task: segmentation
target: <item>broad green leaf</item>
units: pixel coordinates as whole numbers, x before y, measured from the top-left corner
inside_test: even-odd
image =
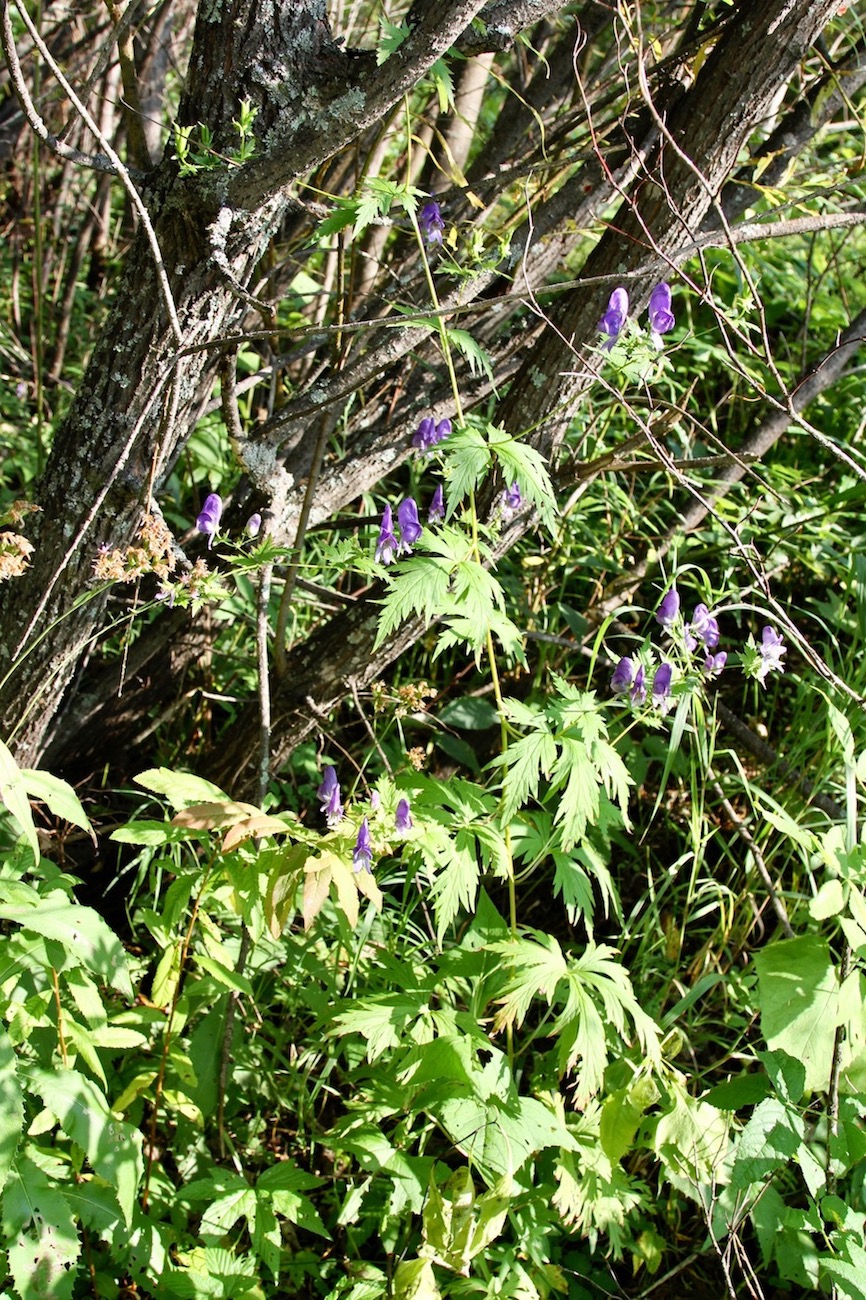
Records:
[[[10,1171],[21,1137],[24,1115],[22,1091],[17,1072],[17,1056],[5,1030],[0,1027],[0,1190],[2,1190]]]
[[[23,837],[33,853],[35,860],[39,861],[40,855],[39,846],[23,773],[18,767],[6,745],[0,740],[0,799],[17,822]]]
[[[3,1195],[3,1233],[9,1244],[8,1255],[9,1267],[18,1300],[72,1300],[81,1245],[69,1203],[62,1190],[51,1184],[45,1173],[29,1157],[25,1156],[16,1161]]]
[[[47,772],[29,769],[22,769],[22,774],[29,796],[46,804],[54,816],[83,829],[95,840],[95,833],[80,801],[73,788],[66,782]]]
[[[104,920],[93,909],[69,902],[64,894],[54,891],[38,901],[36,907],[10,904],[0,905],[0,919],[14,922],[29,930],[49,939],[58,940],[77,961],[130,999],[134,996],[126,956],[118,938]]]
[[[803,1063],[806,1071],[805,1086],[807,1090],[824,1090],[828,1085],[836,1029],[839,1022],[839,984],[837,972],[831,960],[828,942],[814,934],[773,943],[755,954],[754,961],[758,973],[762,1031],[769,1047],[780,1049]]]
[[[393,1300],[441,1300],[441,1293],[437,1285],[432,1262],[427,1259],[415,1259],[413,1260],[403,1260],[398,1264],[393,1281]],[[378,1290],[374,1295],[379,1295]]]
[[[135,781],[149,791],[163,795],[174,809],[180,809],[197,803],[201,804],[212,802],[225,803],[229,798],[221,789],[205,779],[186,773],[162,767],[148,770],[135,777]]]
[[[787,1166],[796,1156],[805,1139],[805,1130],[802,1118],[797,1112],[774,1097],[770,1097],[759,1103],[738,1139],[731,1175],[733,1188],[746,1188],[755,1183],[763,1182],[773,1170]]]
[[[28,1083],[58,1120],[63,1131],[84,1150],[95,1172],[115,1189],[119,1205],[127,1225],[131,1224],[133,1209],[143,1171],[141,1134],[131,1125],[113,1116],[104,1095],[92,1081],[74,1071],[61,1068],[49,1071],[36,1067],[28,1067],[27,1074]]]

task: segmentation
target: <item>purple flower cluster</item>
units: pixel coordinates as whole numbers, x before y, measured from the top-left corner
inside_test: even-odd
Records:
[[[436,422],[432,416],[426,416],[420,421],[412,440],[412,445],[423,453],[428,451],[446,439],[451,433],[453,428],[451,420],[446,417]]]
[[[763,628],[761,644],[756,644],[751,636],[746,651],[746,668],[749,675],[759,682],[761,686],[765,686],[767,677],[773,672],[784,673],[785,667],[781,657],[787,653],[787,648],[784,644],[781,635],[768,625]]]
[[[329,765],[324,768],[323,779],[317,791],[321,809],[325,816],[328,827],[332,829],[340,823],[344,815],[339,781],[334,767]],[[354,871],[372,872],[373,849],[368,817],[364,816],[357,834],[352,857]],[[394,822],[395,833],[400,836],[406,836],[413,828],[410,799],[406,795],[399,799],[396,808]],[[381,798],[377,791],[373,791],[369,800],[371,812],[377,812],[381,806]]]
[[[445,225],[441,212],[440,205],[435,201],[431,199],[421,208],[418,218],[418,224],[424,238],[429,245],[442,245]]]
[[[680,625],[680,597],[675,587],[671,587],[664,595],[656,613],[656,620],[670,637],[680,636],[688,653],[704,652],[703,672],[710,677],[717,676],[725,666],[727,659],[727,651],[714,652],[719,644],[720,632],[718,621],[705,604],[699,603],[695,606],[691,622]]]
[[[681,614],[681,600],[675,586],[665,592],[656,612],[655,618],[679,652],[678,658],[690,672],[694,664],[694,657],[698,657],[703,676],[708,679],[716,678],[725,667],[728,657],[726,650],[718,650],[720,632],[718,618],[702,603],[696,604],[690,622],[685,622]],[[755,678],[763,687],[770,672],[785,672],[782,657],[788,652],[779,633],[767,625],[763,631],[760,645],[750,636],[742,656],[742,667],[747,676]],[[610,681],[612,692],[621,695],[628,694],[633,704],[640,705],[645,703],[647,695],[645,665],[636,657],[622,657],[617,664]],[[664,714],[673,706],[672,687],[675,669],[671,662],[663,660],[655,671],[652,687],[652,705]]]
[[[415,544],[421,537],[423,529],[419,519],[417,505],[412,497],[403,500],[397,508],[397,516],[400,535],[399,541],[394,532],[393,517],[390,505],[385,506],[375,552],[375,561],[389,566],[400,554],[411,554]]]
[[[672,296],[670,286],[663,282],[654,287],[650,295],[648,306],[648,315],[651,339],[659,350],[663,346],[661,336],[674,328],[676,323],[672,308]],[[607,307],[598,324],[599,330],[607,336],[603,346],[606,351],[611,351],[625,325],[628,316],[629,302],[627,291],[621,287],[616,287],[611,294]]]
[[[196,520],[196,527],[198,531],[208,537],[208,549],[212,548],[214,537],[218,531],[223,505],[220,495],[216,493],[211,493],[206,497],[201,510]]]
[[[397,509],[397,524],[399,539],[395,533],[391,505],[386,506],[382,518],[374,555],[377,562],[389,565],[402,555],[411,554],[415,545],[422,535],[423,527],[419,518],[418,507],[413,497],[408,497],[401,502]],[[428,525],[445,518],[444,490],[441,484],[436,488],[428,510]]]

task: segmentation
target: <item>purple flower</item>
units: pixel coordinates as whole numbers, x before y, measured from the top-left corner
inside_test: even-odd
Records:
[[[611,678],[610,685],[615,694],[624,693],[630,689],[634,679],[635,667],[630,657],[622,657],[618,663]]]
[[[629,304],[628,295],[624,288],[618,287],[611,293],[607,309],[599,322],[598,328],[609,337],[604,346],[610,352],[623,327],[627,317]]]
[[[656,620],[666,631],[670,632],[679,614],[680,604],[680,597],[675,587],[671,587],[666,593],[661,602],[656,613]]]
[[[643,665],[638,665],[630,693],[630,697],[633,703],[642,704],[646,701],[645,672]]]
[[[520,509],[522,505],[522,497],[518,483],[514,482],[511,487],[505,490],[502,495],[502,510],[505,517],[508,517]]]
[[[727,652],[721,651],[715,654],[710,654],[706,657],[703,670],[705,675],[711,679],[719,675],[725,666],[727,659]]]
[[[671,309],[671,291],[668,283],[661,283],[655,287],[650,295],[648,307],[648,314],[652,340],[656,347],[661,349],[662,345],[661,335],[675,328],[675,319]]]
[[[381,805],[381,797],[378,790],[374,789],[370,795],[370,806],[372,812],[377,812]]]
[[[433,524],[435,521],[444,519],[445,515],[444,494],[443,486],[439,484],[435,491],[430,505],[428,511],[428,523]]]
[[[397,513],[401,536],[400,553],[411,553],[414,545],[422,535],[423,529],[419,520],[417,506],[414,499],[410,497],[400,503]]]
[[[422,418],[414,435],[412,441],[412,446],[423,452],[428,450],[437,442],[435,422],[431,416]]]
[[[261,528],[262,520],[261,514],[257,512],[249,517],[246,524],[245,531],[250,538],[255,538],[259,533]]]
[[[212,547],[214,536],[218,530],[223,507],[222,499],[217,493],[211,493],[206,497],[201,510],[196,520],[196,526],[197,530],[208,537],[208,550]]]
[[[767,677],[772,671],[784,672],[784,666],[782,662],[782,656],[786,654],[788,648],[784,645],[781,635],[767,625],[763,630],[762,637],[762,643],[757,649],[760,661],[754,677],[764,686]]]
[[[671,696],[672,664],[662,663],[656,670],[653,681],[652,694],[652,700],[653,706],[661,710],[664,715],[671,708],[674,702]]]
[[[435,432],[434,443],[439,443],[447,439],[451,433],[453,428],[451,420],[445,417],[436,424]]]
[[[419,214],[418,223],[424,237],[429,245],[442,244],[445,225],[441,212],[439,204],[431,199],[422,208]]]
[[[695,608],[691,622],[685,629],[685,643],[688,650],[693,652],[697,647],[699,640],[709,650],[713,649],[718,645],[720,637],[718,621],[709,611],[705,604],[698,604]]]
[[[392,512],[390,505],[386,505],[382,518],[379,535],[375,552],[375,560],[385,565],[391,564],[400,550],[397,539],[393,532]]]
[[[321,806],[321,811],[325,814],[328,827],[336,826],[342,818],[343,812],[340,787],[334,767],[329,765],[325,768],[323,780],[318,788],[317,793]]]
[[[396,831],[401,834],[406,833],[412,829],[413,823],[410,810],[410,803],[409,798],[405,797],[400,799],[397,805],[395,819],[395,823]]]
[[[353,866],[355,873],[364,870],[372,873],[372,844],[367,819],[364,818],[359,829],[353,854]]]

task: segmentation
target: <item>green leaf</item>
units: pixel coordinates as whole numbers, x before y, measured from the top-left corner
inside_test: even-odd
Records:
[[[131,1000],[134,996],[125,952],[117,937],[104,920],[92,909],[69,902],[64,894],[54,890],[32,906],[9,904],[0,905],[0,919],[16,922],[24,928],[46,938],[60,941],[72,958],[111,985]]]
[[[473,425],[466,424],[455,429],[444,444],[445,468],[447,483],[448,510],[450,515],[459,503],[481,482],[491,463],[491,453],[480,430]]]
[[[839,984],[837,972],[831,960],[828,942],[814,934],[771,944],[756,954],[754,960],[757,969],[762,1031],[769,1048],[779,1048],[805,1065],[805,1089],[824,1090],[828,1085],[836,1030],[839,1022]]]
[[[464,697],[450,702],[439,713],[439,721],[448,726],[466,730],[485,730],[498,725],[499,717],[497,710],[486,698],[477,697]]]
[[[774,1097],[768,1097],[758,1105],[739,1137],[731,1177],[732,1187],[743,1189],[762,1181],[775,1169],[787,1166],[796,1156],[805,1139],[804,1121],[794,1110]]]
[[[6,745],[0,740],[0,798],[17,822],[23,838],[32,851],[36,862],[40,857],[39,846],[23,774],[19,769]]]
[[[69,1203],[62,1191],[50,1183],[45,1173],[29,1157],[25,1156],[17,1161],[3,1194],[3,1234],[9,1245],[8,1253],[9,1267],[18,1300],[71,1300],[76,1279],[76,1265],[80,1256],[81,1245]]]
[[[113,1116],[104,1095],[92,1081],[73,1071],[61,1068],[49,1071],[34,1066],[28,1068],[26,1076],[30,1086],[42,1099],[45,1105],[57,1118],[63,1131],[84,1150],[95,1172],[115,1189],[119,1205],[127,1225],[131,1224],[134,1205],[143,1171],[141,1134],[131,1125]]]
[[[378,648],[384,641],[405,619],[415,614],[422,614],[428,623],[440,613],[447,600],[451,568],[450,562],[435,557],[428,556],[411,559],[401,564],[399,570],[390,579],[390,589],[382,604],[382,611],[374,649]]]
[[[0,1191],[7,1180],[21,1138],[24,1116],[22,1089],[18,1078],[16,1054],[5,1030],[0,1027]]]
[[[437,1285],[432,1262],[427,1259],[414,1259],[412,1260],[403,1260],[398,1264],[393,1281],[393,1300],[441,1300],[441,1293]],[[375,1295],[383,1294],[376,1290]]]
[[[22,769],[22,775],[28,794],[32,797],[45,803],[54,816],[86,831],[95,839],[93,828],[75,791],[68,783],[46,772],[29,769]]]
[[[146,789],[164,796],[172,808],[178,810],[197,803],[224,802],[230,798],[221,789],[205,779],[186,773],[162,767],[145,771],[134,778],[137,783]]]

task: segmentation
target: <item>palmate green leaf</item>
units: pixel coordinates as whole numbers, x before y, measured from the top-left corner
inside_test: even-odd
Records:
[[[444,444],[445,471],[447,482],[447,497],[449,518],[455,509],[479,484],[487,472],[492,460],[491,453],[482,432],[471,422],[455,429]]]
[[[178,810],[197,803],[226,802],[230,797],[213,783],[191,774],[162,767],[145,771],[134,778],[136,783],[148,790],[164,796],[172,808]]]
[[[490,425],[488,429],[488,440],[492,453],[498,464],[504,481],[509,484],[517,480],[523,498],[535,504],[546,527],[552,530],[556,519],[556,494],[541,453],[526,443],[510,435],[501,427]]]
[[[443,867],[441,856],[437,864],[437,875],[427,897],[433,902],[436,924],[437,938],[440,944],[447,930],[462,908],[471,913],[474,908],[480,876],[479,866],[474,850],[474,838],[472,849],[458,846],[456,841],[444,836],[440,844],[445,850]],[[419,846],[424,853],[424,839],[418,839]]]
[[[507,822],[514,816],[515,812],[537,796],[541,776],[549,777],[557,758],[557,748],[554,740],[547,730],[544,719],[538,718],[539,728],[509,745],[504,755],[494,760],[496,765],[507,767],[503,790],[503,820]]]
[[[127,1225],[131,1224],[134,1205],[143,1171],[142,1135],[131,1125],[117,1118],[112,1114],[105,1096],[95,1083],[74,1071],[60,1068],[50,1071],[33,1066],[26,1070],[27,1084],[42,1100],[47,1109],[56,1116],[64,1132],[86,1152],[89,1161],[95,1172],[116,1190],[118,1203]]]
[[[25,1154],[15,1162],[3,1196],[3,1236],[9,1244],[8,1252],[9,1270],[18,1300],[70,1300],[76,1280],[76,1267],[81,1251],[81,1244],[70,1206],[62,1190],[51,1183],[45,1173]]]
[[[332,1032],[338,1035],[358,1034],[365,1040],[366,1058],[371,1063],[386,1050],[399,1046],[420,1017],[429,1007],[429,990],[414,990],[409,993],[397,993],[366,997],[348,1010],[339,1014],[334,1018]]]
[[[584,837],[588,823],[595,823],[599,812],[599,778],[597,770],[588,753],[583,740],[562,737],[559,742],[561,751],[551,773],[552,784],[558,791],[558,803],[555,820],[562,828],[562,847],[566,852]]]
[[[401,564],[399,570],[390,577],[390,588],[382,604],[382,610],[374,649],[378,648],[391,633],[406,619],[415,614],[422,614],[428,622],[440,613],[447,600],[451,569],[451,562],[432,556],[413,558]]]
[[[552,1006],[558,984],[568,976],[568,966],[559,944],[554,936],[539,933],[536,941],[526,939],[510,940],[490,945],[491,950],[498,952],[503,956],[503,968],[509,972],[504,990],[498,1001],[500,1005],[493,1027],[498,1031],[509,1025],[521,1025],[535,998],[540,995]]]
[[[479,344],[469,332],[461,329],[447,328],[446,333],[449,341],[461,354],[467,362],[473,376],[485,375],[496,393],[495,377],[489,353]]]

